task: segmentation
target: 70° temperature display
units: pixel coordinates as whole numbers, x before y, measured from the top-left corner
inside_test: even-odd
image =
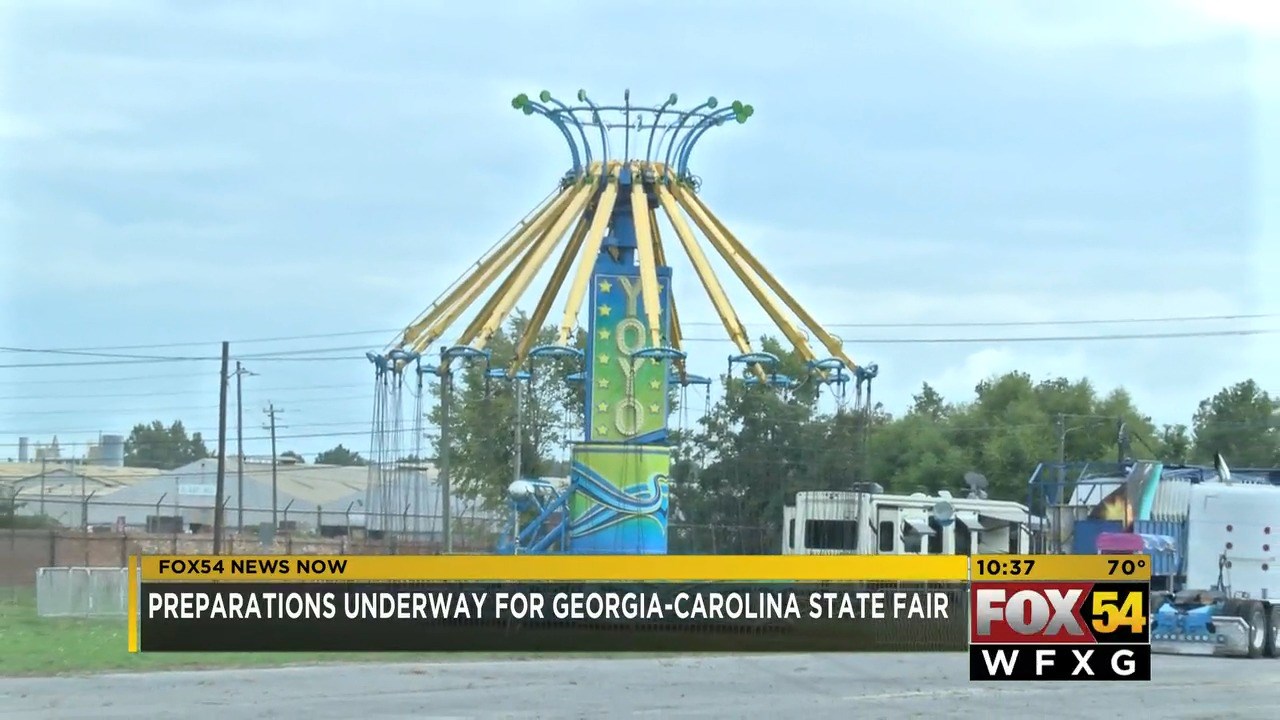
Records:
[[[1122,576],[1133,576],[1140,570],[1148,568],[1148,562],[1144,559],[1140,558],[1138,559],[1107,559],[1108,571],[1109,576],[1121,575]]]

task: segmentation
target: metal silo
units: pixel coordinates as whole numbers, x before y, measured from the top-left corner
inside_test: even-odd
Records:
[[[109,467],[124,467],[124,446],[125,440],[123,436],[117,435],[102,435],[101,440],[101,465]]]

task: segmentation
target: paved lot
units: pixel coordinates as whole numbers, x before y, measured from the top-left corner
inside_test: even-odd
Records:
[[[867,718],[954,717],[1029,717],[1274,718],[1280,684],[1280,661],[1156,657],[1152,683],[969,684],[965,654],[890,654],[564,660],[489,661],[448,664],[314,666],[264,670],[154,673],[73,678],[0,678],[0,706],[6,719],[205,718],[307,718],[311,720],[468,718],[749,717],[805,718],[825,714]]]

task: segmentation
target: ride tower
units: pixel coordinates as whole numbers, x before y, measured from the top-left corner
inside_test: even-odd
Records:
[[[446,551],[450,551],[448,404],[454,366],[481,362],[487,376],[515,382],[518,413],[521,383],[529,383],[545,359],[571,359],[580,369],[564,379],[582,385],[584,420],[582,440],[572,445],[568,483],[514,475],[509,489],[511,524],[499,545],[499,552],[632,555],[667,553],[670,456],[668,425],[673,389],[712,384],[709,378],[688,374],[670,268],[658,218],[667,220],[738,353],[730,357],[730,374],[741,365],[749,385],[787,389],[813,381],[842,389],[852,378],[860,389],[877,375],[876,365],[858,367],[845,355],[840,342],[813,319],[696,195],[701,181],[689,172],[690,153],[709,129],[731,122],[744,123],[755,110],[739,101],[722,108],[714,97],[688,110],[678,110],[676,94],[657,106],[633,105],[628,90],[621,105],[597,105],[581,90],[572,106],[543,91],[536,101],[521,93],[511,103],[518,111],[548,119],[567,142],[572,165],[549,198],[414,321],[384,353],[368,355],[377,368],[382,407],[396,404],[403,370],[416,367],[420,387],[424,375],[440,379],[443,415],[439,471],[443,497]],[[806,377],[786,377],[777,372],[778,358],[752,349],[750,338],[694,233],[695,226],[807,362]],[[567,240],[507,366],[495,370],[487,345],[565,236]],[[439,363],[423,365],[424,352],[506,271],[505,277],[455,343],[441,347]],[[535,347],[535,340],[566,283],[569,287],[555,343]],[[814,336],[831,355],[819,358],[807,344]]]

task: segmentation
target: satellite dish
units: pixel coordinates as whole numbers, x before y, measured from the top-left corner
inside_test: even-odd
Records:
[[[933,516],[941,526],[949,526],[954,520],[954,508],[951,503],[944,500],[934,504],[932,511]]]
[[[973,471],[965,472],[964,478],[966,485],[970,488],[970,497],[982,498],[986,497],[985,491],[988,486],[988,481],[986,477],[980,473]]]

